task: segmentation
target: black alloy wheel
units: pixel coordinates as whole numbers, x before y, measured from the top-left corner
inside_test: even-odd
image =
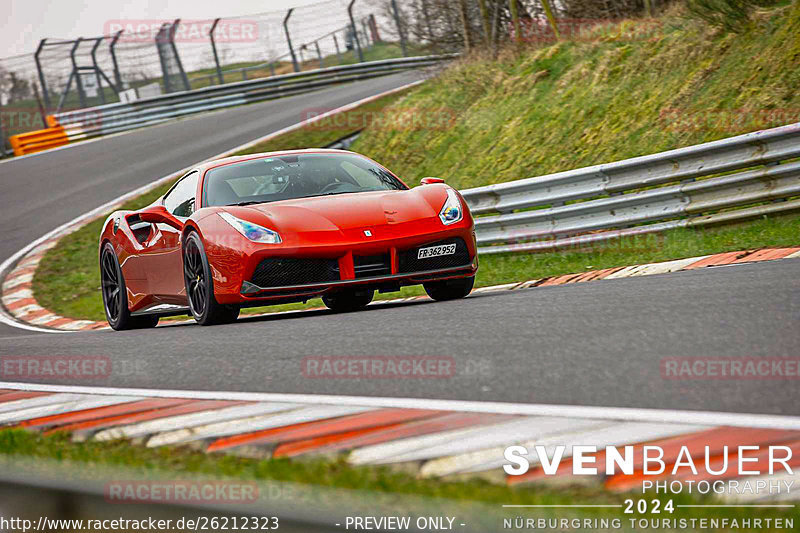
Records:
[[[100,260],[101,282],[101,289],[105,312],[108,323],[115,330],[124,330],[156,327],[159,319],[157,315],[132,316],[128,308],[127,291],[124,278],[113,246],[107,242],[103,248]]]
[[[211,277],[211,271],[202,241],[196,232],[190,232],[185,239],[183,253],[183,265],[185,285],[190,311],[197,322],[202,325],[211,325],[229,323],[234,321],[239,317],[240,307],[233,305],[223,305],[218,303],[214,297],[213,284]]]

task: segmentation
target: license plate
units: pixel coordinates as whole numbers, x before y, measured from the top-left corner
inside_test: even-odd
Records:
[[[423,259],[441,256],[451,255],[455,254],[456,250],[456,244],[446,244],[444,245],[440,245],[424,248],[419,249],[417,259]]]

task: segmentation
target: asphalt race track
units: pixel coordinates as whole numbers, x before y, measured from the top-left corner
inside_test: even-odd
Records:
[[[104,355],[114,362],[113,375],[95,382],[58,381],[63,384],[153,388],[359,395],[696,410],[800,415],[800,397],[796,380],[733,380],[695,381],[662,379],[661,360],[668,357],[796,357],[800,338],[800,258],[764,263],[472,296],[460,302],[381,304],[357,313],[339,314],[319,310],[243,320],[233,325],[204,328],[191,324],[169,326],[150,331],[41,334],[0,326],[0,356],[53,355]],[[286,99],[205,115],[40,155],[0,164],[0,220],[5,238],[0,243],[0,262],[53,228],[123,193],[234,146],[299,121],[302,108],[339,106],[414,80],[419,74],[407,73]],[[301,370],[304,356],[451,356],[456,364],[455,376],[431,379],[307,379]]]

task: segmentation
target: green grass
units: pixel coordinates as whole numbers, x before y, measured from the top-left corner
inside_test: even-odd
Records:
[[[468,57],[426,83],[394,106],[397,112],[404,110],[423,122],[438,117],[445,121],[445,127],[373,128],[353,145],[352,149],[378,160],[413,184],[425,176],[439,176],[458,189],[520,179],[659,152],[800,120],[800,3],[763,12],[749,30],[739,34],[721,34],[674,11],[660,19],[657,26],[632,19],[597,34],[597,38],[584,37],[542,48],[507,49],[495,59],[484,54]]]
[[[66,461],[90,471],[100,467],[123,467],[143,475],[165,473],[172,479],[206,477],[251,481],[284,481],[324,487],[409,495],[424,498],[435,498],[495,504],[574,504],[579,501],[595,504],[620,504],[626,498],[636,498],[636,494],[615,494],[605,491],[599,484],[558,486],[539,484],[517,486],[512,488],[476,478],[453,481],[421,479],[401,470],[384,467],[358,467],[347,464],[344,458],[313,458],[300,461],[283,459],[255,459],[219,454],[208,454],[185,447],[165,447],[153,449],[140,446],[132,446],[126,441],[75,443],[67,433],[57,433],[47,436],[19,429],[2,429],[0,433],[0,457]],[[677,510],[673,518],[707,517],[752,518],[781,517],[787,519],[800,519],[800,509],[784,510],[729,509]],[[668,497],[662,494],[657,496],[663,503],[670,499],[676,504],[694,504],[713,501],[706,497],[698,497],[685,494]],[[587,516],[619,516],[619,509],[600,508],[591,510]]]
[[[591,37],[562,42],[552,46],[503,51],[496,60],[478,55],[462,61],[408,94],[387,97],[351,113],[347,120],[296,131],[247,150],[243,153],[323,146],[371,123],[352,148],[388,165],[412,186],[425,176],[441,176],[457,189],[495,183],[657,152],[799,120],[790,110],[800,110],[800,17],[800,4],[761,12],[750,29],[736,36],[720,34],[673,11],[662,18],[657,26],[630,20],[598,30]],[[581,250],[482,257],[477,287],[609,267],[666,260],[750,248],[800,245],[800,216],[790,215],[715,229],[674,230],[661,235]],[[46,255],[33,281],[34,294],[42,305],[64,316],[103,320],[95,246],[102,221],[96,221],[61,242]],[[377,297],[390,298],[423,294],[419,286]],[[321,306],[318,299],[306,303],[272,307],[273,311]],[[128,208],[140,208],[164,191],[130,203]]]

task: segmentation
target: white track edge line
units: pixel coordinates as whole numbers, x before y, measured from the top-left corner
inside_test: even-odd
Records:
[[[365,98],[295,124],[241,145],[169,174],[106,203],[84,214],[77,217],[30,243],[0,264],[0,287],[12,266],[39,244],[57,236],[62,232],[68,233],[76,226],[103,214],[109,209],[118,204],[134,197],[144,194],[168,181],[177,175],[204,162],[222,158],[239,151],[321,120],[335,114],[348,111],[365,104],[384,97],[422,84],[425,80],[420,80]],[[4,307],[0,304],[0,322],[9,326],[42,333],[73,333],[74,331],[36,327],[12,317]]]
[[[563,417],[575,418],[705,425],[800,430],[800,417],[781,415],[619,407],[609,407],[500,402],[392,397],[349,396],[290,393],[272,393],[221,391],[201,391],[157,389],[75,386],[0,381],[0,388],[42,392],[137,396],[160,398],[176,398],[206,400],[231,400],[261,402],[302,403],[324,405],[337,405],[472,412],[481,413]]]

